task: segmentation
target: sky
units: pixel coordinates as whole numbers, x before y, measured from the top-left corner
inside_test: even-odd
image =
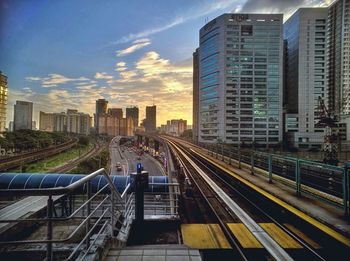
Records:
[[[39,121],[39,111],[52,112],[61,112],[71,108],[93,115],[95,108],[95,101],[100,98],[109,100],[109,107],[125,108],[131,106],[138,106],[140,110],[140,120],[144,118],[146,105],[157,105],[157,125],[164,124],[169,119],[183,118],[192,124],[192,54],[198,46],[198,38],[199,30],[205,23],[224,13],[234,12],[257,13],[283,13],[285,21],[298,7],[327,6],[332,0],[165,0],[56,0],[0,0],[0,69],[8,78],[9,91],[8,95],[7,122],[13,119],[13,106],[16,100],[32,101],[34,105],[34,120]]]

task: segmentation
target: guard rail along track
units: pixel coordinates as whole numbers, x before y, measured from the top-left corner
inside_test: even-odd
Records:
[[[209,161],[203,164],[203,160],[190,149],[170,139],[164,138],[171,145],[171,149],[178,159],[185,173],[198,188],[218,220],[219,224],[232,247],[237,249],[237,252],[244,261],[252,257],[240,246],[229,228],[230,216],[233,222],[242,222],[247,228],[256,238],[266,250],[266,259],[272,258],[278,260],[292,260],[296,258],[283,248],[264,229],[255,219],[256,216],[264,216],[264,223],[272,223],[291,237],[302,247],[306,257],[319,260],[324,260],[322,256],[308,245],[305,241],[299,238],[266,212],[247,198],[225,180],[217,173],[205,165],[210,165]],[[210,196],[210,194],[215,195],[215,199]],[[250,208],[247,210],[247,205]]]

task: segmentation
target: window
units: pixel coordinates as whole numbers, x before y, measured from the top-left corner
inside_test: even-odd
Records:
[[[253,26],[251,25],[242,25],[241,28],[241,36],[252,36],[253,34]]]

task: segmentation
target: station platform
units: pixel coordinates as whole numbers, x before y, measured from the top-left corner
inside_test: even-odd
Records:
[[[218,224],[181,224],[181,230],[184,244],[189,247],[200,249],[230,249],[231,247],[222,230]],[[263,247],[253,234],[248,229],[243,223],[228,223],[227,225],[241,246],[242,248],[251,249],[262,249]],[[285,249],[301,249],[304,247],[275,224],[273,223],[258,223],[279,245]],[[289,226],[294,233],[298,235],[316,249],[321,248],[318,244],[291,225],[285,224]]]
[[[252,176],[250,168],[239,168],[233,159],[231,165],[221,160],[221,155],[219,155],[218,159],[207,154],[207,150],[193,146],[191,150],[205,157],[217,166],[226,171],[230,175],[237,179],[252,189],[256,191],[262,196],[267,198],[289,211],[310,224],[318,228],[332,237],[350,247],[350,222],[349,217],[346,217],[343,210],[334,206],[328,204],[304,194],[300,197],[297,197],[293,188],[279,182],[274,182],[270,184],[264,175],[260,174],[257,170]]]

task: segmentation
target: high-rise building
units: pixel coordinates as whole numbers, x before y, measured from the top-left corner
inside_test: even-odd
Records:
[[[187,122],[186,120],[178,119],[174,119],[172,120],[168,120],[166,125],[161,125],[160,131],[170,135],[177,136],[179,136],[184,133],[185,130],[187,130]]]
[[[285,51],[285,99],[286,103],[285,128],[291,146],[302,148],[321,147],[324,137],[324,129],[316,126],[318,115],[318,99],[320,98],[326,102],[328,94],[327,92],[326,71],[326,36],[327,8],[300,8],[285,22],[284,27]]]
[[[108,114],[109,114],[119,119],[123,118],[123,112],[122,108],[109,108],[108,110]]]
[[[283,72],[282,68],[283,54],[283,41],[282,32],[283,14],[224,14],[209,22],[200,29],[200,43],[198,59],[199,63],[199,108],[198,112],[199,126],[199,141],[211,143],[224,142],[237,145],[243,143],[254,144],[276,144],[282,140],[282,98]]]
[[[329,110],[335,114],[340,120],[350,117],[350,0],[337,0],[328,8],[327,35],[327,75],[329,88],[328,101]]]
[[[5,76],[0,70],[0,132],[1,132],[5,131],[6,125],[6,118],[7,100],[7,95],[8,89],[7,76]]]
[[[39,116],[39,130],[43,131],[52,132],[54,129],[54,114],[52,113],[47,113],[40,111]]]
[[[134,128],[137,128],[138,127],[139,119],[139,108],[134,106],[135,107],[132,107],[126,108],[126,118],[132,118],[133,120],[133,124]]]
[[[192,130],[193,132],[193,140],[194,142],[198,142],[198,137],[199,117],[199,62],[198,58],[199,52],[197,48],[196,50],[193,54],[193,112],[192,116],[193,126]]]
[[[14,130],[27,129],[32,129],[32,122],[33,108],[33,104],[32,102],[22,101],[16,101],[16,103],[14,106]]]
[[[60,113],[53,113],[53,118],[54,126],[53,131],[56,132],[66,132],[67,130],[67,117],[66,113],[62,112]]]
[[[152,105],[154,106],[146,106],[146,111],[145,128],[146,132],[155,132],[156,130],[156,105]]]
[[[67,132],[72,133],[87,135],[90,133],[90,125],[91,127],[90,118],[90,114],[80,113],[76,110],[72,110],[68,109],[67,112]]]
[[[94,123],[95,128],[97,131],[98,133],[99,127],[99,116],[107,113],[107,111],[108,101],[104,99],[100,99],[96,100],[96,108],[94,118],[95,125]]]

